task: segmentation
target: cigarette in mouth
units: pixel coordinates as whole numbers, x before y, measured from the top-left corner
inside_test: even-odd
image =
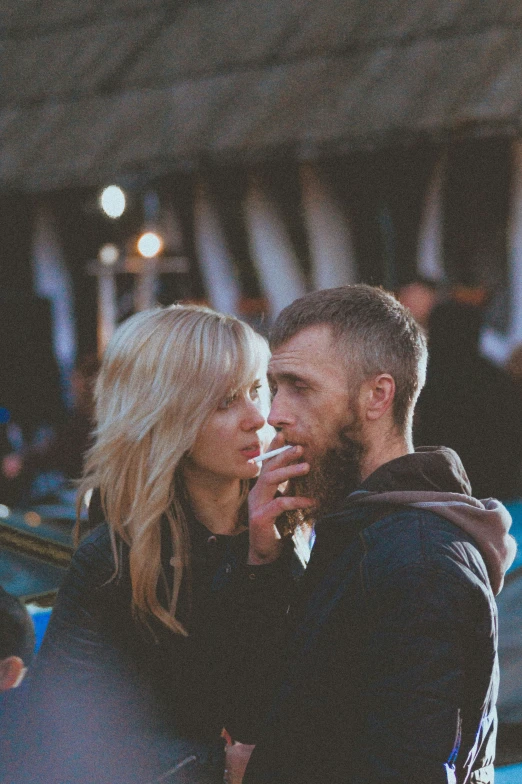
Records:
[[[275,456],[287,450],[292,448],[292,445],[285,445],[285,446],[268,452],[264,454],[262,454],[255,458],[253,458],[253,462],[260,463],[267,459]]]

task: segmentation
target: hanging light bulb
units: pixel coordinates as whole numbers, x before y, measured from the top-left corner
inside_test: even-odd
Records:
[[[163,247],[163,240],[157,233],[150,231],[141,235],[138,241],[137,246],[140,255],[145,258],[152,258],[158,255],[161,251]]]
[[[102,192],[99,199],[100,205],[104,213],[109,217],[115,219],[120,217],[126,209],[126,199],[124,191],[118,186],[112,185],[105,188]]]
[[[117,246],[111,243],[107,243],[101,247],[98,253],[98,258],[101,263],[107,266],[115,264],[119,257],[119,250]]]

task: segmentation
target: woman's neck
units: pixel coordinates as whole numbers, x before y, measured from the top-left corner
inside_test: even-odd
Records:
[[[186,490],[193,510],[198,520],[214,534],[234,534],[243,529],[239,524],[239,511],[241,504],[241,485],[239,479],[229,479],[213,476],[205,475],[186,466],[183,473]]]

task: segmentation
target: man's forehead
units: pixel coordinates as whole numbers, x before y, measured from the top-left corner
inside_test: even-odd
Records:
[[[269,364],[269,373],[275,375],[289,372],[293,369],[302,371],[306,370],[311,373],[321,371],[325,366],[331,367],[333,361],[339,363],[339,353],[335,345],[330,327],[326,325],[314,325],[314,326],[303,329],[284,343],[274,349]]]

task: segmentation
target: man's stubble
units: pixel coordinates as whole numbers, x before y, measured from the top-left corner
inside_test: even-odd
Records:
[[[316,506],[287,515],[287,524],[282,526],[284,530],[294,529],[297,524],[309,524],[319,517],[323,517],[339,508],[344,499],[360,485],[362,480],[361,471],[362,461],[365,451],[361,438],[361,420],[357,412],[351,410],[349,420],[338,426],[334,440],[335,444],[309,460],[310,470],[306,476],[296,478],[289,481],[284,495],[303,496],[314,499]]]

